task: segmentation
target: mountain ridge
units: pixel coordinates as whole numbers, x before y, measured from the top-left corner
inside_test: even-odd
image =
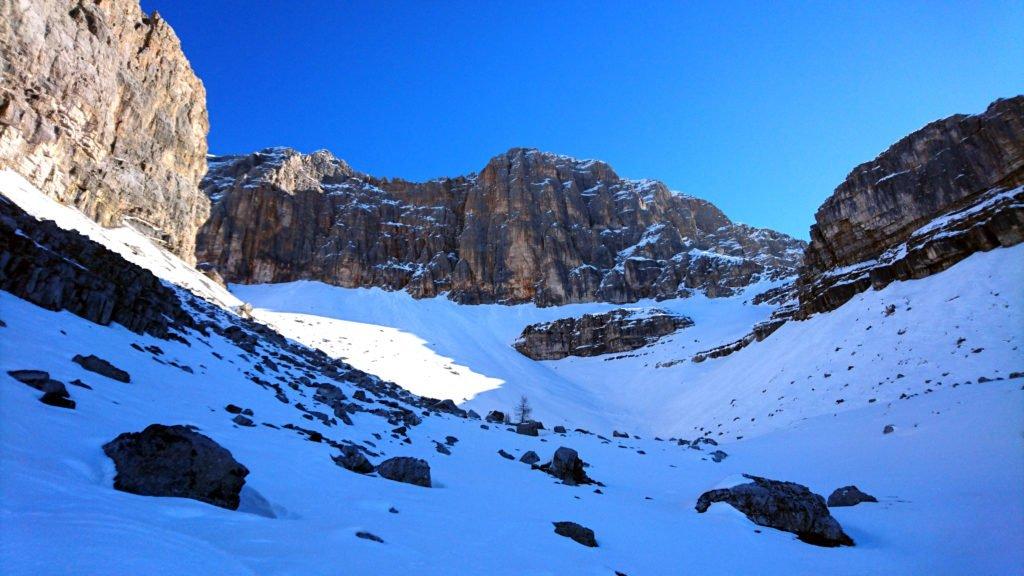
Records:
[[[731,295],[762,278],[780,278],[795,274],[804,243],[780,233],[733,222],[710,202],[672,191],[658,180],[621,178],[608,163],[516,147],[492,157],[480,172],[419,182],[373,177],[355,170],[326,150],[306,154],[277,146],[243,156],[213,157],[201,187],[213,202],[212,215],[197,237],[197,259],[214,267],[228,281],[244,283],[317,279],[344,287],[369,286],[406,290],[420,298],[446,293],[460,303],[516,303],[532,301],[545,306],[590,301],[629,302],[648,297],[663,299],[684,296],[696,289],[712,296]],[[293,213],[315,232],[297,231]]]

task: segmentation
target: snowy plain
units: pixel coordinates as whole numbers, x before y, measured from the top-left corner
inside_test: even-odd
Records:
[[[391,437],[385,420],[357,413],[353,426],[329,426],[300,419],[300,413],[244,377],[254,361],[222,337],[191,338],[191,345],[136,335],[117,325],[102,327],[66,312],[49,312],[4,292],[0,297],[0,490],[0,566],[4,574],[614,574],[1012,574],[1024,571],[1024,379],[1007,377],[1023,368],[1024,245],[975,255],[943,273],[860,295],[835,312],[787,324],[766,340],[726,357],[692,364],[692,354],[739,337],[772,311],[733,299],[645,303],[691,315],[696,325],[622,359],[578,358],[539,363],[527,360],[509,346],[524,324],[610,308],[604,304],[541,310],[531,307],[459,307],[443,299],[414,301],[403,294],[345,290],[314,284],[237,287],[233,296],[130,229],[104,230],[8,176],[0,179],[0,191],[32,213],[80,230],[164,278],[228,307],[247,300],[282,332],[430,396],[470,398],[463,406],[506,409],[525,392],[548,425],[584,426],[607,437],[615,426],[636,436],[612,441],[577,432],[533,438],[449,416],[429,417],[409,431],[411,445]],[[121,433],[156,423],[196,425],[250,469],[240,511],[229,511],[191,500],[137,496],[112,490],[113,466],[100,446]],[[732,481],[742,472],[803,483],[821,495],[854,483],[881,502],[831,510],[858,545],[828,550],[802,543],[790,534],[757,527],[725,504],[698,515],[693,506],[701,492]],[[373,443],[382,456],[414,455],[429,460],[435,485],[428,489],[346,472],[331,461],[332,448],[282,429],[233,425],[224,404],[252,407],[257,423],[299,423],[334,438]],[[535,451],[545,460],[562,444],[576,449],[605,488],[571,487],[496,453]],[[84,380],[92,390],[68,386],[78,405],[72,412],[38,403],[38,393],[8,377],[6,370],[42,368],[61,381]],[[84,371],[71,357],[94,353],[131,372],[131,385]],[[585,548],[554,534],[551,521],[574,520],[595,530],[599,548]],[[699,436],[705,428],[730,456],[720,463],[666,438]],[[196,369],[190,374],[130,346],[161,346],[165,358]],[[460,439],[448,457],[433,448],[449,434]],[[354,537],[362,529],[383,537],[383,544]]]

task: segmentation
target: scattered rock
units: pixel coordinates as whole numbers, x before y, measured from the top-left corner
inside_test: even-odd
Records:
[[[540,467],[542,470],[561,480],[568,485],[586,484],[594,482],[586,474],[584,470],[585,464],[574,449],[563,447],[559,447],[555,452],[550,462]]]
[[[520,462],[522,462],[532,466],[541,460],[537,453],[531,450],[526,452],[520,459]]]
[[[383,477],[390,480],[431,488],[430,465],[424,460],[411,457],[394,457],[380,463],[377,468],[377,472]]]
[[[225,408],[226,411],[232,414],[239,414],[242,412],[242,408],[233,404],[228,404]]]
[[[77,355],[72,360],[86,370],[93,372],[124,383],[130,383],[130,375],[125,371],[118,368],[109,362],[94,355],[85,356]]]
[[[360,531],[355,533],[358,538],[369,540],[380,543],[384,543],[383,539],[369,532],[364,531]]]
[[[529,436],[539,436],[539,429],[543,429],[543,425],[539,422],[530,421],[526,422],[523,422],[516,425],[516,433]]]
[[[451,455],[451,452],[448,447],[444,444],[435,441],[435,448],[437,452],[446,455]]]
[[[629,434],[624,432],[622,432],[615,430],[612,435],[615,438],[629,438]]]
[[[890,424],[891,425],[886,425],[883,429],[883,434],[889,434],[894,432],[895,430],[894,426]]]
[[[709,455],[716,464],[724,460],[728,455],[728,454],[721,450],[716,450],[710,453]]]
[[[251,419],[241,414],[238,414],[231,420],[236,424],[247,427],[251,427],[256,426]]]
[[[556,425],[558,426],[554,426],[553,431],[555,433],[561,434],[565,434],[567,432],[565,427],[560,425]]]
[[[458,442],[458,438],[454,436],[448,435],[445,439],[445,443],[449,446],[453,446]]]
[[[463,418],[467,418],[468,414],[465,410],[459,409],[452,399],[443,399],[429,406],[430,409],[436,411],[451,414]]]
[[[354,446],[348,445],[342,445],[339,449],[341,454],[332,456],[332,460],[338,465],[350,471],[362,474],[368,474],[374,472],[374,467],[365,456],[362,451]]]
[[[756,524],[794,533],[803,541],[815,545],[832,547],[841,545],[852,546],[854,541],[844,533],[840,525],[829,513],[824,498],[811,492],[807,487],[791,482],[782,482],[744,474],[751,482],[724,489],[709,490],[699,497],[696,508],[699,513],[705,512],[714,502],[726,502],[743,513]]]
[[[511,454],[507,452],[502,449],[499,449],[498,454],[502,457],[509,460],[514,460],[514,456]]]
[[[556,534],[569,538],[580,544],[589,547],[597,547],[594,531],[574,522],[566,521],[559,522],[553,522]]]
[[[50,380],[50,376],[48,372],[40,370],[27,369],[21,370],[13,370],[7,372],[12,378],[37,390],[43,391],[45,384]]]
[[[859,490],[856,486],[851,485],[836,489],[828,498],[827,503],[828,507],[840,507],[853,506],[862,502],[877,502],[876,498]]]
[[[506,418],[504,413],[496,410],[491,410],[485,418],[486,421],[492,423],[504,423]]]
[[[141,432],[122,434],[103,446],[104,453],[114,461],[117,472],[114,482],[115,489],[139,495],[180,497],[194,499],[232,510],[238,509],[239,495],[249,471],[234,459],[231,453],[211,439],[185,426],[152,424]]]

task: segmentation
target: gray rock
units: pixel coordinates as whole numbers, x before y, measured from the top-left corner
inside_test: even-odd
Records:
[[[446,455],[451,455],[451,451],[446,445],[439,442],[435,441],[435,448],[437,452]]]
[[[554,433],[565,434],[567,431],[565,427],[560,425],[557,425],[553,427],[553,431]]]
[[[125,371],[118,368],[109,362],[94,355],[83,356],[77,355],[71,360],[79,365],[84,369],[124,383],[130,383],[130,375]]]
[[[721,450],[716,450],[713,452],[709,453],[709,457],[710,456],[714,462],[718,463],[724,460],[728,455],[727,453]]]
[[[409,457],[394,457],[380,463],[377,468],[377,472],[383,477],[390,480],[431,488],[430,466],[425,460]]]
[[[7,372],[12,378],[37,390],[42,391],[46,383],[50,380],[50,376],[48,372],[40,370],[27,369],[21,370],[13,370]]]
[[[723,489],[710,490],[699,497],[696,508],[699,513],[705,512],[714,502],[726,502],[744,514],[755,524],[774,528],[796,534],[800,540],[815,545],[832,547],[844,545],[853,547],[854,541],[844,533],[840,525],[829,513],[824,498],[811,492],[807,487],[791,482],[782,482],[745,474],[743,475],[754,482]]]
[[[526,452],[520,459],[520,462],[522,462],[532,466],[541,460],[537,453],[531,450]]]
[[[365,456],[362,451],[354,446],[348,445],[343,445],[339,448],[341,454],[332,456],[332,460],[338,465],[350,471],[362,474],[367,474],[374,471],[374,467]]]
[[[558,522],[553,522],[556,534],[569,538],[582,545],[589,547],[597,547],[594,531],[577,523],[568,521],[560,521]]]
[[[876,498],[859,490],[856,486],[851,485],[836,489],[828,498],[827,503],[828,507],[841,507],[852,506],[864,502],[879,502]]]
[[[566,485],[588,484],[593,482],[586,474],[584,470],[585,464],[574,449],[563,447],[559,447],[555,452],[550,462],[540,467],[542,470],[564,482]]]
[[[103,446],[104,453],[114,461],[117,472],[114,482],[115,489],[139,495],[180,497],[194,499],[232,510],[238,509],[239,495],[249,471],[246,467],[236,461],[230,452],[205,435],[200,434],[185,426],[153,424],[141,432],[122,434]]]
[[[527,326],[513,345],[517,351],[534,360],[556,360],[571,356],[581,356],[585,357],[636,350],[680,329],[692,326],[693,322],[690,318],[674,314],[659,309],[643,310],[618,309],[599,314],[586,314],[578,318],[570,317]]]
[[[359,538],[376,542],[380,543],[384,543],[384,540],[380,537],[376,535],[369,532],[363,531],[358,531],[355,535]]]
[[[454,415],[463,418],[468,418],[468,413],[464,410],[460,409],[452,399],[443,399],[429,406],[430,409],[440,412]]]
[[[894,432],[895,430],[894,426],[890,424],[891,425],[886,425],[883,429],[883,434],[890,434]]]
[[[498,454],[502,457],[509,460],[514,460],[514,456],[511,454],[502,449],[499,449]]]
[[[76,402],[72,400],[64,384],[60,381],[48,379],[43,387],[43,395],[39,400],[45,404],[61,408],[72,409],[76,409]]]
[[[531,422],[523,422],[516,425],[516,433],[529,436],[539,436],[539,429],[543,429],[543,425],[539,422],[529,421]]]
[[[486,421],[492,423],[504,423],[506,418],[504,413],[496,410],[491,410],[485,418]]]
[[[628,433],[622,432],[615,430],[612,435],[615,438],[626,438],[628,439],[630,437]]]
[[[255,426],[254,422],[246,416],[241,414],[236,414],[232,420],[233,422],[238,425],[247,427],[251,427]]]

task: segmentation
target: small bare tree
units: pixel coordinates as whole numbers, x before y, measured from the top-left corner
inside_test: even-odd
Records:
[[[515,408],[515,413],[520,423],[529,421],[532,412],[532,408],[526,395],[523,395]]]

